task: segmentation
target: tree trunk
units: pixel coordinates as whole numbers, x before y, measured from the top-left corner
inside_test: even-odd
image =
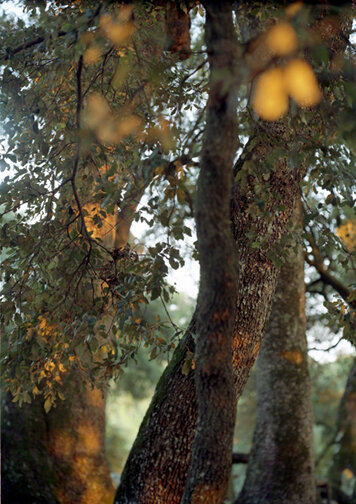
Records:
[[[336,428],[336,446],[329,473],[329,479],[333,496],[339,504],[351,504],[356,502],[356,359],[349,375],[343,396],[340,403]],[[342,477],[343,473],[346,478],[354,478],[354,486],[352,496],[347,495],[342,488]]]
[[[261,178],[266,159],[275,149],[298,143],[299,150],[305,147],[306,129],[304,125],[301,139],[290,127],[286,119],[276,122],[263,125],[263,135],[258,134],[252,140],[254,147],[250,146],[246,157],[242,156],[236,165],[236,179],[233,187],[231,203],[231,217],[239,264],[238,294],[236,303],[233,345],[233,369],[236,400],[240,396],[260,347],[265,325],[269,315],[275,290],[278,270],[271,258],[275,247],[285,233],[299,194],[299,183],[306,169],[301,165],[292,171],[284,154],[278,155],[266,184]],[[139,432],[127,460],[115,498],[115,504],[180,504],[188,475],[197,416],[197,407],[193,368],[187,375],[182,372],[187,360],[191,361],[194,345],[195,315],[190,327],[178,346],[171,361],[158,383],[153,399],[140,427]],[[262,181],[264,189],[264,213],[253,212],[261,195],[259,187]],[[341,43],[332,45],[336,53],[345,48],[345,37],[337,36]],[[256,248],[251,246],[259,243],[262,247]]]
[[[7,504],[20,503],[37,504],[108,504],[112,502],[114,491],[105,455],[105,403],[101,391],[84,389],[84,384],[79,372],[72,372],[67,378],[65,385],[67,396],[66,400],[60,403],[47,414],[44,409],[42,400],[36,399],[30,404],[23,404],[22,408],[11,401],[12,397],[8,393],[4,399],[2,423],[2,503]]]
[[[21,409],[17,404],[12,402],[12,395],[8,393],[2,396],[1,444],[2,448],[1,480],[2,504],[11,504],[19,502],[23,504],[59,504],[54,489],[55,471],[51,460],[48,456],[46,445],[46,419],[42,402],[37,399],[30,404],[23,404]]]
[[[237,291],[237,263],[230,220],[230,204],[233,174],[233,162],[237,147],[236,81],[237,43],[230,3],[205,2],[206,14],[205,37],[210,67],[210,85],[205,133],[197,192],[196,219],[200,268],[200,284],[196,314],[196,321],[195,382],[197,397],[198,416],[190,469],[182,503],[222,503],[225,497],[231,469],[231,458],[236,409],[232,365],[232,342],[234,313]]]
[[[235,315],[233,345],[233,370],[236,399],[240,396],[260,347],[265,324],[270,312],[277,278],[277,268],[266,254],[280,239],[285,232],[299,192],[299,181],[303,173],[303,168],[292,172],[284,157],[277,161],[266,191],[267,202],[266,210],[284,206],[278,213],[274,212],[271,220],[248,212],[251,204],[256,200],[255,184],[257,177],[249,176],[249,181],[243,185],[239,179],[234,183],[231,205],[231,214],[236,247],[234,252],[239,259],[240,270]],[[182,371],[185,361],[194,351],[194,341],[191,335],[194,331],[195,316],[190,329],[180,343],[171,362],[158,383],[154,397],[142,423],[138,435],[127,460],[114,503],[177,504],[181,501],[188,474],[197,416],[197,409],[193,369],[186,376]],[[255,163],[257,168],[260,163],[275,147],[261,140],[256,142],[249,163]],[[293,132],[279,124],[269,127],[272,139],[290,141]],[[255,240],[265,244],[265,251],[251,248],[251,239],[248,235],[252,229],[256,229]],[[248,170],[242,162],[241,171]]]
[[[257,363],[257,388],[258,392],[257,413],[257,420],[245,483],[236,504],[314,504],[316,496],[313,461],[311,388],[307,362],[304,271],[304,255],[300,245],[296,255],[291,252],[280,273],[272,312]],[[302,224],[302,211],[300,203],[293,214],[294,226]]]

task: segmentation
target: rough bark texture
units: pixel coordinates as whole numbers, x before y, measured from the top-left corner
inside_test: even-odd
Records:
[[[197,413],[194,379],[194,374],[191,370],[187,375],[183,374],[182,369],[188,351],[193,353],[195,345],[191,333],[195,331],[194,316],[189,330],[181,341],[174,353],[172,360],[164,372],[157,385],[153,399],[140,427],[139,433],[129,454],[115,498],[115,503],[126,504],[140,503],[151,504],[180,504],[186,481],[191,458],[191,448],[194,438]]]
[[[19,502],[23,504],[59,504],[54,491],[54,480],[55,474],[53,465],[47,457],[46,442],[46,421],[42,403],[36,400],[31,404],[26,404],[20,409],[18,405],[12,402],[12,396],[8,394],[3,394],[2,401],[1,442],[2,452],[1,456],[2,460],[1,468],[2,478],[2,504],[11,504]]]
[[[245,483],[236,504],[314,504],[316,497],[313,464],[311,387],[307,363],[304,270],[304,256],[301,246],[295,256],[292,250],[280,273],[273,308],[258,360],[257,377],[258,400],[257,405],[257,420]],[[299,204],[293,214],[294,225],[301,225],[301,205]]]
[[[352,496],[347,495],[342,489],[342,474],[345,470],[347,474],[350,478],[351,472],[356,480],[356,359],[349,375],[343,396],[341,400],[338,414],[337,423],[336,446],[329,473],[329,479],[333,497],[341,504],[351,504],[356,502],[356,482],[355,482]]]
[[[79,373],[72,373],[67,378],[66,390],[68,397],[67,401],[59,402],[57,408],[46,414],[41,400],[36,400],[29,404],[24,404],[22,408],[11,401],[12,397],[8,394],[4,399],[2,425],[2,445],[3,449],[2,460],[2,503],[7,504],[20,503],[37,504],[96,504],[100,502],[108,504],[112,502],[114,491],[105,454],[105,403],[99,390],[81,389],[84,385]]]
[[[200,283],[196,314],[196,321],[195,381],[197,396],[198,416],[190,469],[182,503],[222,503],[226,494],[231,468],[231,456],[236,410],[232,366],[232,334],[237,291],[237,260],[230,221],[230,204],[233,174],[233,162],[237,147],[236,83],[233,75],[237,60],[237,44],[230,2],[205,2],[206,14],[205,37],[210,67],[210,87],[206,123],[197,193],[196,216],[200,270]]]
[[[260,198],[259,189],[261,170],[264,166],[264,160],[275,148],[287,146],[298,141],[298,137],[285,121],[265,125],[257,134],[254,147],[249,150],[248,156],[237,163],[237,167],[242,176],[237,178],[233,187],[231,205],[231,216],[239,261],[238,295],[236,304],[233,346],[233,368],[236,399],[240,396],[260,347],[265,325],[270,312],[275,290],[278,270],[267,254],[285,233],[294,207],[299,195],[299,183],[304,173],[303,166],[292,171],[283,155],[278,158],[267,182],[263,184],[266,202],[265,209],[269,213],[254,215],[251,205]],[[197,408],[193,370],[186,376],[181,372],[188,352],[194,352],[194,341],[188,331],[175,352],[174,357],[159,381],[155,393],[128,458],[115,499],[115,504],[180,504],[188,474],[197,416]],[[336,46],[335,53],[344,50],[345,40],[340,36],[340,44]],[[252,241],[264,243],[264,249],[251,248]],[[250,233],[253,228],[255,235],[251,238]]]

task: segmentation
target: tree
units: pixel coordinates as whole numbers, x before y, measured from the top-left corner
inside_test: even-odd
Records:
[[[205,34],[210,70],[209,93],[195,209],[200,267],[200,284],[196,312],[195,384],[198,414],[196,431],[187,483],[182,502],[206,502],[217,503],[222,502],[226,494],[231,467],[231,454],[236,405],[234,398],[232,359],[233,324],[237,293],[237,275],[238,267],[230,221],[230,204],[233,176],[233,163],[237,145],[236,91],[238,75],[236,71],[237,59],[237,43],[229,1],[217,6],[214,2],[205,2],[206,15]]]
[[[272,247],[284,234],[298,193],[298,183],[308,165],[313,163],[318,149],[323,149],[324,136],[318,129],[324,113],[321,109],[319,120],[315,111],[298,124],[300,129],[292,129],[283,122],[263,125],[262,133],[258,126],[236,164],[232,203],[232,219],[239,254],[240,270],[233,355],[236,397],[240,394],[258,351],[274,290],[278,270],[270,257],[276,254]],[[194,351],[194,343],[191,333],[195,331],[195,321],[193,317],[192,325],[176,351],[175,356],[159,382],[150,407],[144,419],[125,468],[115,501],[120,503],[135,500],[142,502],[180,502],[190,461],[190,455],[196,419],[195,393],[193,377],[181,376],[180,370],[186,357]],[[330,45],[336,54],[345,49],[345,38],[338,30]],[[261,167],[261,159],[265,160],[269,155],[272,159],[271,173],[263,175],[266,166]],[[263,211],[262,216],[258,204],[266,211],[278,207],[279,215],[268,218]],[[290,153],[287,164],[285,146],[294,145],[296,159]],[[341,25],[347,34],[351,23],[346,21]],[[337,127],[337,116],[332,116],[336,123],[328,122],[332,130]],[[309,153],[306,157],[296,155],[301,150]],[[325,29],[319,19],[316,24],[321,30]],[[182,396],[184,390],[184,404],[176,400]],[[175,474],[173,488],[170,474]],[[305,120],[310,127],[306,133]],[[185,432],[184,438],[176,433]],[[259,186],[258,180],[265,180]],[[291,172],[290,165],[295,168]]]
[[[301,245],[300,233],[302,228],[302,206],[299,202],[293,217],[293,226],[299,228],[299,240],[297,255],[292,249],[289,257],[281,268],[273,308],[257,363],[257,388],[258,392],[257,416],[252,448],[249,457],[246,479],[237,503],[270,503],[274,502],[316,503],[316,486],[314,476],[314,467],[312,433],[313,420],[306,334],[304,267],[304,255]]]
[[[29,502],[42,498],[44,502],[112,502],[113,489],[105,456],[105,390],[102,392],[88,384],[88,373],[93,377],[93,369],[102,359],[106,341],[104,332],[110,325],[107,320],[108,315],[113,317],[113,309],[107,295],[102,296],[101,288],[108,290],[107,280],[121,274],[111,269],[120,261],[119,270],[133,262],[136,254],[126,247],[130,228],[138,204],[152,176],[152,168],[134,176],[120,182],[111,183],[108,158],[113,159],[112,147],[103,146],[98,159],[92,158],[87,151],[83,157],[90,168],[82,175],[79,189],[76,185],[77,171],[81,161],[77,150],[72,175],[63,181],[66,163],[70,163],[74,153],[70,151],[73,128],[72,124],[76,121],[78,125],[82,121],[81,102],[94,84],[97,77],[91,66],[99,59],[105,43],[111,42],[110,37],[119,37],[115,44],[120,46],[126,37],[125,32],[132,26],[129,22],[130,9],[119,11],[117,25],[107,17],[106,33],[103,40],[93,43],[93,33],[83,33],[98,21],[103,5],[93,10],[88,5],[84,16],[79,19],[80,6],[69,6],[59,18],[51,17],[60,14],[56,5],[48,12],[29,7],[29,10],[36,20],[40,20],[38,28],[27,26],[20,20],[17,28],[19,32],[31,34],[32,42],[17,45],[13,50],[9,46],[4,59],[7,63],[3,82],[4,110],[10,93],[26,111],[27,102],[32,112],[30,133],[26,128],[26,116],[23,130],[19,132],[20,142],[15,135],[2,161],[2,168],[8,168],[7,161],[16,162],[16,152],[20,165],[11,166],[16,172],[16,176],[11,176],[14,190],[15,186],[14,178],[19,180],[18,187],[25,189],[28,181],[30,198],[28,212],[22,208],[20,215],[12,214],[3,229],[4,242],[12,246],[8,248],[9,271],[13,272],[14,265],[21,270],[21,260],[16,253],[19,228],[16,217],[25,224],[22,229],[32,243],[28,250],[22,250],[20,256],[25,258],[23,266],[30,281],[27,286],[21,285],[17,292],[26,298],[28,291],[37,292],[36,282],[40,281],[43,299],[37,304],[32,304],[26,315],[27,321],[18,322],[28,335],[32,330],[31,336],[23,338],[31,341],[24,351],[22,338],[15,337],[15,342],[30,359],[37,357],[35,367],[46,375],[36,379],[36,368],[32,374],[30,384],[13,385],[17,381],[5,378],[6,387],[11,389],[16,402],[30,401],[29,392],[34,395],[31,404],[25,404],[22,410],[12,402],[13,397],[9,394],[4,395],[2,431],[6,453],[3,459],[3,498],[12,503],[19,497]],[[63,260],[67,254],[63,250],[69,252],[67,267],[72,263],[74,272],[78,282],[74,291],[70,289],[72,280],[70,278],[64,298],[80,307],[79,312],[87,310],[87,328],[89,335],[86,339],[87,348],[72,347],[70,355],[63,359],[63,352],[69,349],[70,343],[62,342],[60,349],[61,358],[51,359],[50,355],[42,352],[44,344],[54,347],[59,346],[56,325],[50,325],[49,319],[54,317],[62,324],[73,322],[73,317],[62,313],[63,303],[53,309],[49,292],[62,276],[58,259]],[[73,55],[77,47],[75,41],[81,32],[84,38],[78,43],[85,56],[79,56],[76,73],[72,74],[76,81],[77,105],[72,122],[69,108],[60,112],[51,108],[46,101],[50,101],[50,87],[61,69],[73,64]],[[91,279],[92,298],[85,293],[81,281],[86,260],[90,266],[89,257],[92,243],[112,256],[112,263],[104,261],[104,265]],[[124,191],[119,212],[106,211],[107,204],[101,206],[92,186],[95,171],[110,193],[109,197],[115,199],[120,191]],[[48,215],[42,220],[46,223],[40,232],[41,237],[33,249],[33,238],[41,227],[29,226],[27,220],[33,209],[48,205]],[[116,95],[130,67],[128,54],[121,54],[121,66],[114,62],[116,81],[109,89]],[[70,82],[61,82],[56,89],[61,103],[71,103],[73,88]],[[87,237],[89,248],[88,254],[75,259],[75,245],[83,236]],[[53,168],[53,184],[55,184],[56,163],[60,164],[59,176],[62,181],[55,190],[48,190],[49,167]],[[103,57],[101,91],[103,87],[105,71],[110,64],[110,58],[115,58],[114,48],[110,46]],[[52,259],[47,254],[46,246],[56,241],[60,243],[65,229],[68,235],[67,246],[62,241],[63,249],[52,250]],[[74,203],[69,204],[65,196],[56,200],[55,195],[70,184],[72,185]],[[39,251],[48,270],[40,272],[29,265]],[[10,321],[11,306],[5,303],[3,311],[10,343],[13,326]],[[98,95],[93,94],[88,97],[87,117],[89,105],[105,107],[105,100]],[[32,83],[26,100],[19,97],[20,86],[28,77]],[[34,147],[26,152],[21,150],[21,134],[30,136]],[[181,24],[187,16],[179,10],[166,13],[166,24],[172,25],[172,15],[180,16]],[[47,414],[57,397],[51,392],[60,384],[58,395],[64,401]],[[10,115],[6,117],[8,131],[17,127],[10,120],[17,113],[15,109],[7,109]],[[57,53],[50,71],[46,73],[45,54],[52,56]],[[5,359],[8,364],[12,360],[17,369],[18,353],[7,352]],[[29,70],[16,58],[16,54],[22,55],[24,51],[28,54]],[[170,48],[176,52],[186,51],[189,40],[185,39],[180,46]],[[7,292],[10,299],[19,285],[10,281]],[[42,159],[47,159],[47,170],[42,176],[36,164],[42,165]],[[60,29],[68,13],[72,17],[73,25]],[[78,236],[72,226],[78,218],[81,222]],[[13,203],[9,200],[2,209],[7,217],[7,211]],[[140,63],[139,77],[144,80],[144,68]],[[35,165],[25,166],[21,165],[26,159],[31,160]],[[8,187],[9,175],[3,186],[3,196]],[[94,295],[98,296],[100,306],[94,307]],[[169,42],[175,45],[177,36],[173,33]],[[101,380],[105,387],[109,379],[101,374]],[[65,48],[69,48],[69,57],[62,58]],[[158,39],[157,50],[162,52],[162,41]],[[41,49],[37,55],[32,53],[32,47]],[[35,345],[40,344],[40,354],[36,355]],[[54,209],[57,213],[57,225],[52,213]],[[106,74],[107,83],[114,76]],[[124,32],[124,39],[120,39],[120,30]],[[161,140],[170,140],[162,133]],[[50,33],[44,32],[49,23]],[[179,37],[185,36],[182,29]],[[13,23],[9,21],[8,26],[12,28]],[[21,315],[27,312],[21,308]],[[110,133],[105,130],[104,137]],[[47,265],[45,257],[51,262]],[[85,187],[84,179],[89,183]],[[50,281],[51,272],[55,272]],[[38,74],[34,80],[33,73]],[[22,152],[20,157],[17,148]],[[99,328],[101,322],[104,327]]]
[[[206,61],[200,47],[184,64],[166,55],[162,58],[164,13],[148,4],[137,5],[132,20],[132,8],[103,3],[92,10],[86,3],[53,4],[46,9],[29,7],[37,26],[4,22],[10,36],[5,40],[3,100],[9,144],[4,153],[2,167],[15,163],[1,188],[6,211],[18,210],[15,221],[2,232],[13,253],[4,267],[4,279],[9,282],[2,317],[7,330],[4,381],[16,401],[28,401],[35,385],[50,407],[62,391],[60,363],[67,372],[78,366],[88,379],[104,389],[110,376],[118,375],[141,343],[152,347],[154,352],[171,348],[174,343],[157,336],[159,327],[146,324],[141,315],[148,298],[169,299],[170,290],[165,281],[169,265],[176,269],[182,261],[175,242],[190,232],[186,219],[193,209],[191,191],[195,181],[193,172],[200,154],[206,83]],[[327,94],[337,86],[340,91],[317,110],[291,108],[290,113],[275,122],[259,121],[246,103],[246,86],[276,64],[283,64],[278,51],[261,59],[258,53],[265,44],[264,35],[260,44],[240,45],[239,61],[245,88],[239,91],[240,133],[247,141],[235,165],[231,204],[231,220],[239,263],[232,360],[236,399],[240,394],[258,351],[274,293],[282,246],[304,173],[318,158],[318,166],[311,179],[327,189],[336,177],[323,175],[327,157],[334,154],[333,166],[347,171],[351,150],[339,146],[352,139],[351,130],[339,129],[340,117],[352,117],[353,91],[348,87],[349,63],[346,59],[324,76]],[[144,421],[125,470],[116,501],[180,502],[186,484],[197,412],[193,369],[194,339],[197,321],[195,316],[158,385],[156,395]],[[88,225],[91,218],[99,229],[117,210],[123,211],[126,194],[147,185],[147,203],[135,217],[158,222],[167,230],[167,237],[139,257],[130,250],[115,247],[108,249]],[[324,42],[325,23],[318,23],[319,42],[304,38],[307,47],[328,46],[331,58],[344,52],[345,42],[336,16],[331,40]],[[36,331],[41,315],[53,329],[44,347]],[[307,8],[293,18],[299,32],[305,33]],[[299,104],[309,105],[290,86],[287,91]],[[82,293],[90,293],[92,302],[88,305],[78,302]],[[316,79],[309,66],[302,65],[310,78],[315,91]],[[183,110],[194,105],[198,108],[193,120]],[[46,363],[55,368],[54,373],[40,377]],[[275,4],[266,18],[281,16]],[[281,79],[285,72],[277,71],[277,84],[281,90]],[[109,332],[103,321],[105,315],[111,320]],[[97,361],[97,349],[105,347],[101,359]],[[289,102],[283,84],[282,103]],[[322,69],[326,51],[316,64]],[[185,28],[188,15],[180,13]],[[330,145],[330,135],[335,135],[334,145]],[[18,45],[19,36],[28,41]],[[216,142],[224,140],[218,131]],[[341,23],[342,31],[350,23]],[[342,162],[336,157],[343,151]]]
[[[355,391],[356,383],[356,364],[354,363],[352,367],[348,378],[343,396],[340,403],[337,420],[335,449],[329,473],[330,483],[333,497],[341,504],[348,504],[352,503],[356,496],[355,471],[356,462],[355,458],[356,426],[355,419],[356,397]],[[342,478],[343,476],[351,480],[353,477],[354,487],[348,495],[342,487]]]

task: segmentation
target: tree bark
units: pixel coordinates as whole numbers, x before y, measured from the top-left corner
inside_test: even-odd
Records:
[[[356,501],[356,359],[350,371],[343,396],[340,402],[336,428],[336,445],[329,473],[329,479],[331,487],[332,495],[340,504],[351,504]],[[347,495],[342,489],[342,472],[347,471],[349,477],[353,476],[355,482],[352,496]]]
[[[2,500],[3,504],[12,504],[18,502],[25,504],[60,504],[55,495],[54,486],[55,473],[52,461],[48,458],[46,442],[46,421],[42,402],[37,400],[30,404],[23,404],[21,410],[17,404],[12,402],[12,397],[10,393],[5,393],[2,398],[1,445],[2,449],[1,480]]]
[[[313,420],[312,415],[311,388],[307,362],[304,271],[304,255],[300,245],[296,255],[291,251],[280,273],[272,312],[257,363],[257,386],[258,394],[256,426],[249,461],[245,483],[236,504],[314,504],[316,497],[316,488],[314,478],[312,431]],[[302,206],[298,204],[293,215],[294,227],[302,225]]]
[[[10,393],[4,397],[2,423],[2,503],[11,504],[18,502],[32,504],[84,504],[111,503],[114,492],[105,452],[105,402],[99,389],[86,389],[79,372],[72,372],[67,378],[65,388],[68,398],[47,414],[44,409],[42,399],[36,399],[30,404],[24,404],[21,408],[13,402]]]
[[[206,123],[197,193],[196,219],[200,268],[200,283],[196,314],[195,384],[197,396],[198,419],[192,454],[192,459],[182,503],[222,503],[225,497],[231,469],[231,458],[236,409],[232,365],[232,345],[233,325],[237,291],[237,263],[230,220],[230,203],[233,175],[233,162],[237,147],[236,80],[237,44],[230,2],[205,2],[206,14],[205,37],[210,67],[210,83]]]
[[[231,218],[239,263],[238,295],[236,301],[233,345],[233,369],[235,388],[235,401],[239,398],[260,348],[265,326],[269,316],[276,286],[278,269],[269,254],[285,233],[299,194],[299,184],[306,168],[299,166],[292,171],[284,154],[277,157],[267,183],[262,182],[264,186],[265,212],[255,215],[251,207],[260,199],[259,187],[266,157],[276,149],[298,142],[298,136],[285,120],[263,125],[263,135],[258,131],[246,157],[242,156],[236,165],[237,176],[233,186],[231,204]],[[153,399],[140,427],[139,432],[127,460],[115,498],[115,504],[180,504],[188,475],[197,416],[197,402],[194,383],[194,369],[185,375],[182,370],[187,358],[191,359],[194,348],[195,315],[190,327],[178,346],[170,363],[158,383]],[[336,34],[340,44],[332,44],[336,54],[345,48],[345,38]],[[252,242],[264,244],[258,248],[251,247]],[[300,150],[304,143],[300,140]],[[251,229],[254,235],[251,239]]]

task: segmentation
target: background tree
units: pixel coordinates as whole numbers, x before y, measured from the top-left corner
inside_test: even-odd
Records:
[[[330,483],[333,497],[341,504],[349,504],[353,502],[356,497],[356,477],[355,473],[356,461],[356,452],[355,448],[356,440],[356,422],[355,418],[356,400],[356,365],[354,361],[348,378],[343,396],[340,403],[336,426],[336,433],[333,458],[329,473]],[[345,493],[345,480],[350,482],[353,486]]]
[[[298,229],[299,239],[296,244],[297,254],[292,249],[288,258],[281,269],[273,307],[260,353],[257,362],[257,416],[252,448],[250,452],[246,479],[237,503],[275,503],[316,503],[316,485],[314,477],[314,465],[312,432],[313,420],[306,334],[304,267],[304,255],[301,245],[300,233],[302,228],[302,206],[299,202],[293,217],[293,226]]]

